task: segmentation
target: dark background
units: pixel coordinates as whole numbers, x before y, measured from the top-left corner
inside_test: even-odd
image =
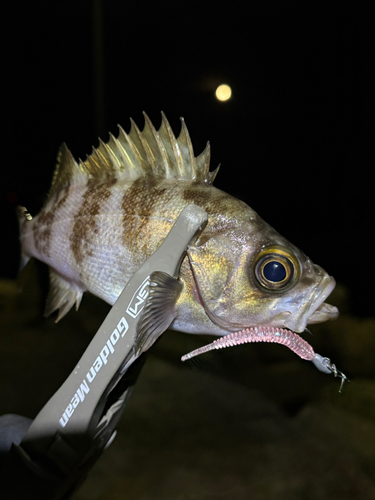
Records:
[[[142,127],[144,109],[158,128],[161,109],[165,112],[176,134],[180,130],[179,117],[183,115],[189,128],[196,154],[200,153],[209,139],[212,147],[211,169],[223,164],[215,185],[243,199],[269,223],[350,289],[352,310],[359,315],[373,315],[373,268],[371,244],[373,237],[373,165],[370,161],[370,137],[372,90],[370,96],[370,69],[374,55],[370,48],[370,24],[367,12],[341,2],[337,7],[292,6],[287,3],[250,2],[245,5],[210,3],[111,2],[65,1],[42,4],[25,2],[13,9],[6,8],[3,21],[7,36],[2,48],[3,90],[1,185],[3,239],[0,271],[2,276],[14,278],[17,274],[19,253],[17,226],[13,208],[18,204],[26,206],[33,215],[38,212],[48,192],[58,147],[64,140],[76,158],[84,158],[100,136],[107,141],[109,130],[116,134],[118,122],[128,131],[130,115]],[[214,98],[215,86],[224,82],[231,85],[234,96],[223,104]]]

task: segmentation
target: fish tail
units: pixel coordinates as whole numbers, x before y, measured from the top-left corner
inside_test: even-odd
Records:
[[[26,238],[25,231],[26,228],[32,219],[32,217],[28,211],[25,207],[17,206],[17,213],[19,225],[20,238],[21,244],[21,258],[19,271],[23,271],[22,270],[30,260],[30,256],[28,255],[26,250],[27,244],[28,239]]]

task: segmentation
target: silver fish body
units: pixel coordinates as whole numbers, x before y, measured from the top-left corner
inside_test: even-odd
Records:
[[[175,319],[170,328],[180,331],[221,335],[255,326],[286,328],[301,333],[309,323],[319,322],[337,317],[337,309],[324,302],[335,286],[335,280],[267,224],[245,203],[214,187],[212,183],[217,172],[209,172],[209,146],[199,157],[195,157],[185,123],[177,140],[163,114],[162,125],[157,132],[147,117],[145,129],[141,133],[134,123],[128,136],[121,128],[117,139],[112,136],[107,144],[102,143],[84,162],[77,163],[65,145],[61,148],[49,198],[38,216],[30,220],[22,211],[20,220],[23,260],[34,257],[46,263],[50,267],[51,287],[46,310],[47,315],[59,309],[58,320],[75,304],[78,308],[83,292],[89,291],[112,305],[136,269],[155,251],[166,236],[183,208],[193,202],[208,213],[208,224],[195,244],[190,246],[181,267],[180,278],[183,287],[175,307]]]

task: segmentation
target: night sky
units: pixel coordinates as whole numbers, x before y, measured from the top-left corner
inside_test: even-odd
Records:
[[[374,316],[373,297],[373,153],[370,160],[370,118],[373,108],[373,88],[370,96],[370,66],[374,63],[370,47],[370,25],[367,13],[341,3],[334,9],[285,3],[249,2],[240,7],[232,2],[203,4],[150,2],[92,2],[80,0],[43,4],[24,2],[3,12],[3,24],[8,34],[2,44],[2,113],[1,200],[3,230],[0,276],[15,279],[19,263],[18,231],[15,210],[17,204],[25,205],[34,216],[40,210],[49,188],[59,145],[65,141],[75,157],[84,159],[100,136],[107,141],[109,130],[116,135],[118,123],[128,132],[130,115],[142,128],[144,109],[156,126],[160,126],[160,110],[165,112],[176,134],[180,130],[179,117],[185,117],[197,155],[209,139],[212,149],[211,170],[222,164],[215,186],[243,199],[269,223],[350,290],[351,310],[360,315]],[[221,82],[232,86],[233,98],[222,104],[214,98],[214,90]]]

